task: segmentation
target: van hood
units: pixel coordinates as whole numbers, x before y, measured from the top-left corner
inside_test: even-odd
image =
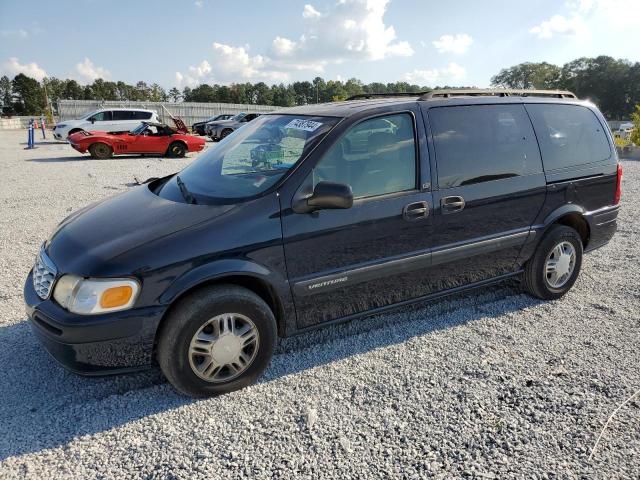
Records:
[[[72,273],[89,276],[98,274],[97,269],[104,268],[118,256],[148,243],[211,220],[233,209],[235,205],[196,205],[172,201],[158,196],[150,190],[149,185],[142,185],[122,194],[107,199],[84,208],[63,220],[46,244],[45,249],[50,258],[57,266],[60,273]]]

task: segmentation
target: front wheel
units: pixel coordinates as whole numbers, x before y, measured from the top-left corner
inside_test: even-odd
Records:
[[[561,225],[554,225],[547,233],[541,241],[531,259],[527,262],[523,278],[523,284],[526,291],[535,297],[547,300],[552,300],[560,298],[570,290],[576,280],[581,268],[583,253],[583,247],[582,240],[577,231],[570,227]]]
[[[224,129],[221,133],[221,137],[219,138],[223,139],[227,137],[227,136],[233,132],[233,130],[231,129]]]
[[[254,293],[241,287],[229,285],[208,287],[196,291],[182,300],[172,309],[159,334],[157,358],[164,375],[177,390],[189,396],[202,397],[227,393],[247,386],[255,382],[269,364],[276,342],[276,323],[273,313],[265,302]]]
[[[99,159],[106,159],[111,158],[113,154],[113,150],[110,146],[103,143],[95,143],[88,148],[92,158]]]

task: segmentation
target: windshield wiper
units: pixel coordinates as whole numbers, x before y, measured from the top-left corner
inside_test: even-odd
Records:
[[[176,176],[176,182],[184,199],[190,204],[197,204],[195,197],[193,196],[184,183],[177,174]]]

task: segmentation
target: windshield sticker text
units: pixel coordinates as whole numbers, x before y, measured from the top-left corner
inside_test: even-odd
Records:
[[[292,129],[301,130],[305,131],[312,132],[318,129],[322,124],[322,123],[309,120],[298,119],[294,119],[283,127],[286,129]]]

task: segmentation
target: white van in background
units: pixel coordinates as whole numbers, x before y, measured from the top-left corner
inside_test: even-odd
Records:
[[[54,137],[58,140],[66,140],[69,135],[82,130],[89,131],[105,131],[109,132],[120,131],[128,131],[139,125],[141,121],[160,122],[157,112],[152,110],[120,108],[105,108],[88,113],[79,119],[68,120],[58,123],[53,130]]]

